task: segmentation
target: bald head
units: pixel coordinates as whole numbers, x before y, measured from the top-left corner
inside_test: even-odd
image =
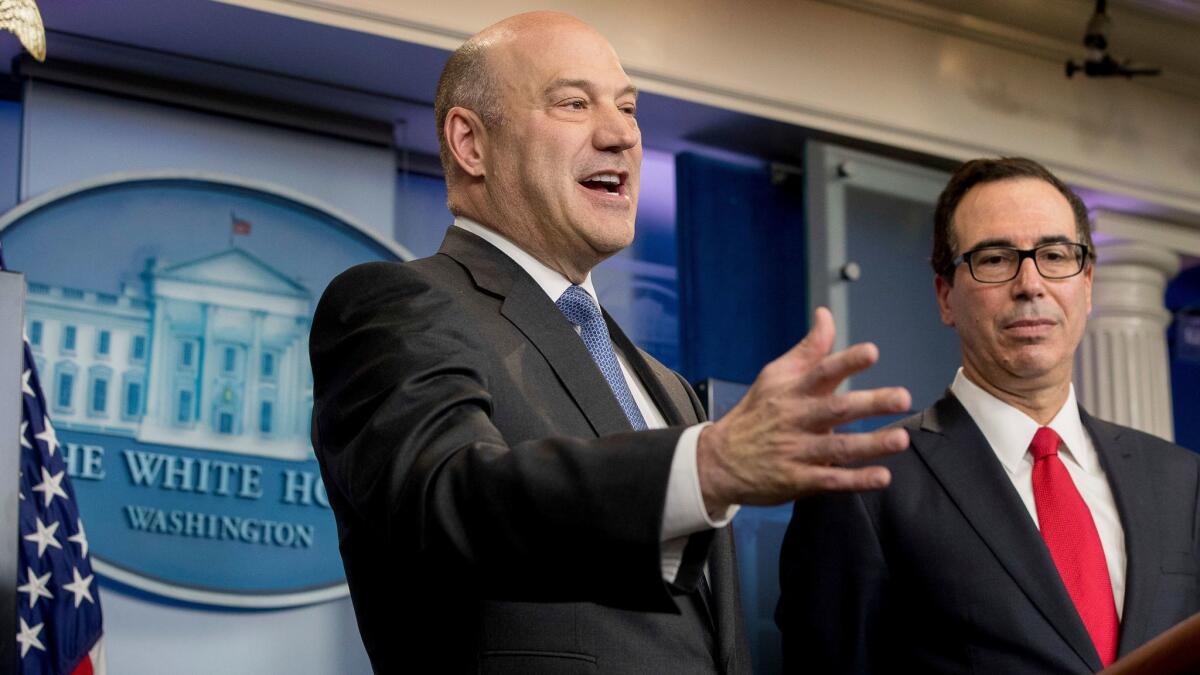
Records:
[[[568,15],[552,12],[534,12],[505,19],[473,36],[450,58],[439,86],[436,109],[450,212],[480,223],[505,236],[545,264],[578,284],[593,266],[632,242],[642,156],[641,137],[636,118],[637,92],[608,41],[590,26]]]
[[[551,11],[533,11],[509,17],[485,28],[470,38],[451,55],[439,79],[434,104],[441,163],[448,183],[457,178],[459,172],[447,145],[445,122],[449,110],[456,107],[468,109],[478,115],[485,128],[493,129],[503,123],[503,78],[496,66],[496,61],[506,61],[513,51],[519,52],[532,49],[550,36],[568,29],[580,30],[600,36],[591,26],[568,14]]]

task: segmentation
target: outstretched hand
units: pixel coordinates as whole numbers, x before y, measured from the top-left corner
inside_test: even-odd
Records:
[[[890,481],[890,472],[884,467],[845,468],[841,465],[857,463],[903,450],[908,444],[908,433],[899,427],[866,433],[832,433],[833,428],[863,418],[907,411],[912,403],[910,393],[900,386],[837,394],[836,389],[845,379],[873,365],[879,358],[878,348],[868,342],[831,354],[835,332],[832,314],[823,307],[816,310],[811,330],[801,342],[764,367],[743,399],[719,421],[704,429],[698,441],[697,458],[702,496],[710,513],[719,514],[732,504],[763,505],[777,504],[820,491],[855,491],[884,488]]]

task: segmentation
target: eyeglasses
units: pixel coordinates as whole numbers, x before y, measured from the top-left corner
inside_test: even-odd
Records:
[[[1088,247],[1083,244],[1068,242],[1056,242],[1042,245],[1026,250],[1003,246],[988,246],[965,252],[952,261],[950,271],[965,261],[973,278],[981,283],[1002,283],[1015,279],[1025,258],[1032,258],[1039,274],[1046,279],[1062,279],[1077,275],[1082,271],[1088,258]]]

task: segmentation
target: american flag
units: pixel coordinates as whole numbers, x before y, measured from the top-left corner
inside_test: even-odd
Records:
[[[21,380],[23,399],[20,439],[21,449],[19,503],[18,634],[19,673],[26,675],[100,675],[104,674],[100,597],[89,557],[88,541],[66,470],[62,449],[49,418],[28,339],[24,342],[24,365]],[[0,248],[0,270],[4,270],[3,253]]]
[[[248,221],[242,218],[238,217],[235,213],[231,212],[231,235],[251,235],[252,224]]]

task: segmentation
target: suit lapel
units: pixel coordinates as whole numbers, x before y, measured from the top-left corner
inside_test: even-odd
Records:
[[[1158,571],[1161,564],[1158,546],[1157,520],[1152,499],[1154,488],[1144,463],[1137,458],[1136,448],[1119,441],[1122,433],[1119,428],[1093,418],[1080,408],[1081,418],[1094,444],[1112,490],[1124,534],[1126,555],[1125,592],[1118,649],[1118,654],[1124,654],[1145,641],[1145,633],[1159,579]]]
[[[679,426],[693,424],[699,421],[691,415],[685,418],[683,410],[691,411],[690,401],[680,382],[671,372],[660,366],[656,367],[647,360],[606,311],[604,317],[611,337],[663,416],[668,426]]]
[[[575,403],[583,413],[597,437],[631,430],[629,422],[600,371],[572,326],[536,282],[506,255],[479,237],[460,228],[450,227],[439,253],[447,255],[466,268],[479,288],[503,299],[500,312],[523,334],[545,359]]]
[[[1062,582],[1041,536],[1005,471],[981,432],[958,401],[948,395],[924,413],[920,429],[910,431],[914,448],[970,524],[1015,582],[1066,642],[1094,672],[1103,667],[1093,644]]]
[[[726,673],[737,672],[732,661],[739,654],[738,641],[745,633],[740,627],[743,620],[738,599],[738,570],[734,550],[732,525],[716,531],[708,559],[708,568],[713,598],[712,614],[716,626],[717,662],[723,666]]]

